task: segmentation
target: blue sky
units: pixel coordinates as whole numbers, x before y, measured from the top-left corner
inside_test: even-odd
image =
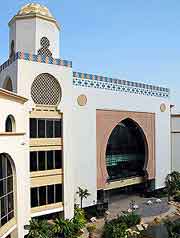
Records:
[[[82,0],[42,0],[37,2],[48,7],[61,25],[61,39],[60,44],[61,54],[61,58],[68,59],[73,61],[73,70],[92,73],[141,82],[164,86],[171,88],[171,99],[172,103],[177,105],[178,110],[180,113],[180,14],[180,0],[92,0],[88,1]],[[30,2],[23,0],[7,0],[1,2],[0,26],[0,63],[6,60],[8,55],[8,22],[15,13],[19,10],[21,6]]]

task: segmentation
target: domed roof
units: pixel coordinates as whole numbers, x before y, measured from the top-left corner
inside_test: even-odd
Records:
[[[45,17],[54,18],[48,8],[37,3],[30,3],[26,5],[21,8],[17,14],[17,16],[24,16],[26,15],[37,14]]]

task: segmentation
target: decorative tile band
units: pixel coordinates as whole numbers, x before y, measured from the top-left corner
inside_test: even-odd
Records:
[[[121,80],[108,78],[100,76],[95,75],[83,74],[83,75],[83,79],[82,77],[76,77],[82,75],[81,73],[78,73],[74,72],[73,75],[73,86],[89,87],[93,88],[100,89],[130,93],[142,95],[159,97],[168,98],[170,93],[169,89],[155,86],[138,83]]]
[[[57,65],[68,67],[72,68],[72,61],[63,60],[59,59],[55,59],[50,57],[46,57],[44,56],[32,54],[21,52],[17,52],[13,58],[14,59],[8,59],[5,63],[0,66],[0,72],[6,68],[11,64],[18,59],[21,59],[29,61],[43,63]]]

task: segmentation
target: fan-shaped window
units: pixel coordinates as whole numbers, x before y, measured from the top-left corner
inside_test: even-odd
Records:
[[[7,77],[4,82],[3,85],[3,89],[10,91],[13,91],[12,81],[10,77]]]
[[[14,217],[14,198],[13,179],[13,172],[10,160],[8,155],[4,154],[0,154],[0,228],[4,225],[10,220]]]
[[[5,125],[5,131],[8,132],[14,132],[15,130],[15,120],[13,116],[11,115],[9,115],[6,120]]]
[[[43,74],[38,75],[32,84],[31,91],[31,95],[33,100],[35,104],[46,105],[56,105],[59,103],[61,96],[61,88],[56,78],[51,75],[47,73],[43,73]]]

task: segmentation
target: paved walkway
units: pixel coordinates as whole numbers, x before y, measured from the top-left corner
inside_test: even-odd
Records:
[[[109,209],[110,215],[109,213],[108,219],[112,219],[116,217],[122,213],[123,211],[127,211],[129,207],[132,200],[140,207],[135,211],[142,216],[143,223],[148,223],[153,221],[155,217],[161,217],[169,216],[174,214],[176,210],[174,206],[168,204],[167,199],[168,198],[161,198],[162,202],[161,203],[157,203],[155,198],[145,198],[135,195],[124,195],[120,194],[122,195],[115,195],[111,196],[109,203]],[[96,223],[96,227],[97,227],[96,231],[94,235],[94,238],[100,238],[103,229],[104,223],[104,219],[98,219]],[[150,200],[154,203],[151,205],[147,205],[147,200]]]

